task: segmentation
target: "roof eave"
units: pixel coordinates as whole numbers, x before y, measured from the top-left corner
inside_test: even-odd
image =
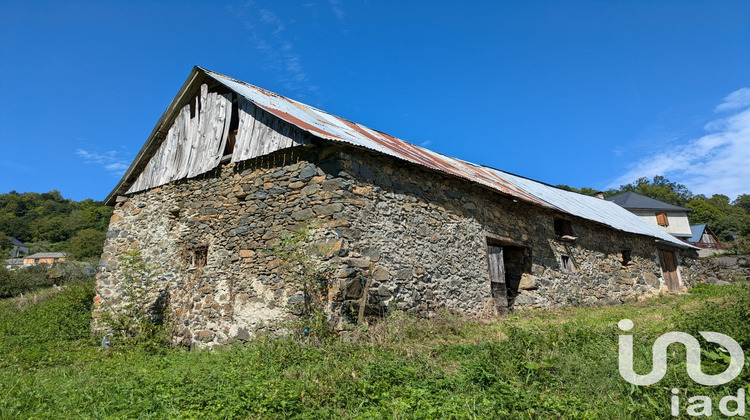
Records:
[[[668,209],[662,208],[652,208],[632,207],[620,206],[630,211],[649,211],[672,212],[680,212],[691,213],[695,211],[693,209],[685,208]]]

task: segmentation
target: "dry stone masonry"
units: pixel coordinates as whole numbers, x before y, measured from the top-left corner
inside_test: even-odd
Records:
[[[394,311],[408,311],[425,317],[444,310],[472,316],[493,315],[497,305],[492,296],[487,251],[489,243],[503,247],[512,308],[554,308],[566,305],[616,304],[645,298],[666,289],[653,237],[626,233],[517,200],[464,180],[354,147],[319,141],[314,145],[292,148],[238,163],[224,163],[208,173],[140,192],[117,204],[111,221],[98,276],[94,316],[97,329],[102,314],[123,302],[119,256],[131,249],[140,249],[145,260],[158,266],[157,275],[149,287],[153,311],[165,309],[173,325],[174,344],[205,347],[249,340],[257,333],[299,316],[293,307],[304,298],[298,284],[286,280],[278,257],[271,251],[285,232],[311,225],[316,243],[324,243],[328,252],[322,257],[334,268],[327,292],[326,311],[332,323],[340,328],[353,321],[364,299],[366,316],[382,316]],[[683,286],[689,287],[706,274],[694,264],[694,251],[675,248]],[[555,218],[567,220],[574,236],[561,240],[555,231]]]

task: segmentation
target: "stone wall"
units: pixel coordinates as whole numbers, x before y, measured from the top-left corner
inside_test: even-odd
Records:
[[[734,283],[738,281],[746,281],[750,280],[750,256],[744,255],[726,255],[722,256],[718,256],[702,258],[692,261],[690,267],[697,282],[720,285],[724,285]]]
[[[324,143],[280,152],[246,162],[223,165],[208,174],[138,193],[115,207],[98,274],[95,316],[121,303],[119,257],[129,249],[141,249],[146,260],[159,266],[156,278],[150,286],[152,299],[166,301],[168,314],[175,325],[174,343],[207,346],[251,339],[255,332],[272,326],[274,322],[295,319],[294,304],[303,298],[298,285],[285,279],[280,259],[268,250],[280,241],[282,232],[306,225],[315,226],[315,241],[328,244],[327,260],[334,268],[327,297],[331,321],[340,328],[357,313],[364,289],[367,294],[366,315],[382,315],[394,310],[408,310],[426,317],[442,309],[469,315],[493,315],[486,250],[487,240],[507,247],[506,262],[509,272],[517,273],[510,285],[519,290],[513,306],[521,308],[551,308],[572,304],[613,304],[647,297],[664,289],[653,238],[619,232],[582,219],[570,218],[576,241],[563,242],[555,238],[553,218],[565,216],[510,198],[474,184],[364,150]],[[693,285],[698,275],[692,264],[694,254],[679,254],[683,283]],[[623,263],[623,249],[632,251],[629,262]],[[562,266],[562,256],[568,257],[568,267]]]

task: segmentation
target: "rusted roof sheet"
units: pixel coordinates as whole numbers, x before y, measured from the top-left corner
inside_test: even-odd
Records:
[[[347,143],[367,148],[417,164],[447,173],[485,185],[504,193],[540,205],[547,206],[547,204],[504,180],[497,171],[457,159],[448,157],[347,120],[249,84],[206,70],[207,74],[270,113],[320,138]]]
[[[680,247],[691,247],[619,206],[608,201],[567,191],[492,168],[475,164],[440,154],[312,107],[238,80],[204,69],[208,75],[270,113],[320,138],[356,145],[478,183],[510,196],[535,204],[594,221],[622,231],[651,236]]]

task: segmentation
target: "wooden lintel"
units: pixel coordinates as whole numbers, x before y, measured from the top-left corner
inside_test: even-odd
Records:
[[[492,242],[498,243],[502,245],[523,247],[526,248],[531,248],[531,246],[522,242],[513,239],[508,237],[494,234],[484,231],[485,244],[486,246],[489,239]]]

